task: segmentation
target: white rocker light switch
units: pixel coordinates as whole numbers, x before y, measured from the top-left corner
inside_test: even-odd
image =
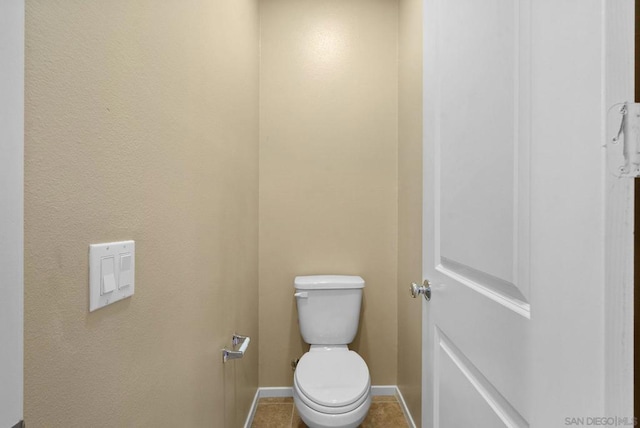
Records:
[[[89,308],[90,312],[133,295],[135,286],[135,241],[122,241],[116,242],[90,245],[89,254],[89,285],[90,303]]]
[[[129,252],[125,254],[120,254],[120,273],[118,287],[119,288],[130,286],[132,281],[132,256]]]
[[[103,295],[112,292],[116,289],[115,275],[114,270],[114,257],[110,256],[101,259],[101,274],[102,284],[101,295]]]

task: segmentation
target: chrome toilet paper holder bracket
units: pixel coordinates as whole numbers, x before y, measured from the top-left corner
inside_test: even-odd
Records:
[[[234,334],[232,337],[232,349],[230,350],[226,348],[226,347],[222,349],[223,362],[227,362],[228,360],[244,358],[243,357],[246,351],[250,342],[250,337]]]

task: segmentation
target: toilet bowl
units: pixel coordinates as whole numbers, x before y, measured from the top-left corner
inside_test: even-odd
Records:
[[[365,418],[371,403],[371,388],[368,367],[362,358],[355,351],[350,351],[346,345],[330,347],[314,345],[300,360],[295,371],[293,388],[294,402],[301,418],[310,428],[346,428],[357,427]]]
[[[295,406],[302,420],[311,428],[349,428],[356,427],[364,420],[371,405],[371,385],[368,367],[364,360],[347,346],[353,339],[357,330],[362,292],[364,281],[361,277],[347,276],[309,276],[296,278],[295,283],[299,322],[303,337],[311,349],[300,358],[294,374],[293,393]]]

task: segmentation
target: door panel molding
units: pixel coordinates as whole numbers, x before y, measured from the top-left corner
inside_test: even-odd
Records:
[[[436,270],[457,282],[466,286],[488,298],[502,305],[530,320],[530,305],[526,300],[524,296],[514,284],[464,265],[455,261],[442,257],[441,264],[436,267]]]
[[[438,364],[442,364],[442,357],[447,356],[459,371],[475,389],[481,399],[487,404],[506,427],[513,428],[528,428],[529,424],[482,373],[446,335],[441,329],[436,327],[435,332],[435,349],[437,349],[439,355],[436,361],[436,372],[440,372]],[[436,426],[440,426],[440,422],[437,418]]]
[[[442,118],[453,114],[449,111],[444,111],[442,98],[446,89],[442,79],[441,67],[437,67],[434,75],[433,106],[434,122],[433,138],[435,163],[433,187],[429,190],[434,193],[435,213],[434,235],[435,249],[433,265],[436,270],[481,294],[499,303],[525,317],[530,318],[529,296],[530,292],[530,202],[531,198],[530,183],[531,99],[531,29],[530,0],[511,2],[505,0],[505,4],[513,5],[512,23],[514,42],[512,48],[512,96],[513,112],[504,112],[503,132],[512,137],[510,164],[511,174],[503,177],[505,182],[512,180],[512,202],[509,217],[512,224],[510,247],[495,249],[496,245],[486,245],[490,252],[496,252],[491,259],[512,258],[508,275],[497,275],[471,263],[443,249],[443,218],[451,217],[451,212],[443,212],[445,203],[442,198],[443,186],[443,124],[447,120]],[[437,15],[432,43],[435,47],[432,60],[439,63],[443,60],[440,56],[442,38],[440,24],[442,17],[442,0],[433,0],[433,9]],[[448,1],[448,6],[456,9],[457,3]],[[488,230],[481,239],[487,241]],[[462,117],[460,127],[466,126]],[[457,0],[462,5],[465,0]]]

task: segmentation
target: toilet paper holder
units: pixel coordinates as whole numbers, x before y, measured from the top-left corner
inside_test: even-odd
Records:
[[[250,342],[250,337],[240,335],[236,334],[233,334],[232,339],[232,350],[227,349],[226,347],[222,349],[223,362],[227,362],[229,360],[242,358]]]

